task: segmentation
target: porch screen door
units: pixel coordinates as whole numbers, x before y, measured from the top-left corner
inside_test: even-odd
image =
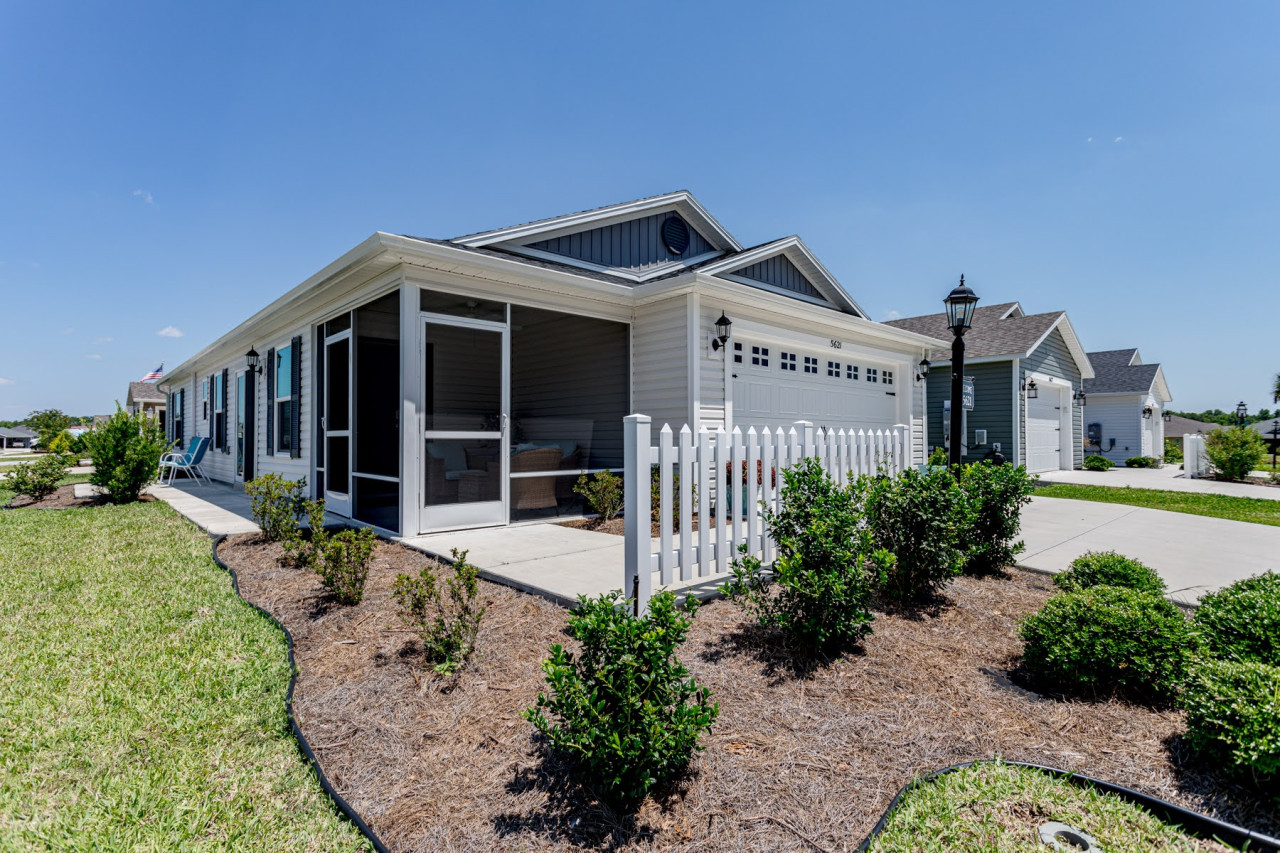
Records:
[[[509,410],[509,347],[507,323],[424,313],[422,329],[423,386],[423,456],[420,528],[422,532],[504,524],[507,520],[509,442],[507,426]]]
[[[324,498],[327,510],[348,518],[351,514],[350,478],[351,465],[351,333],[349,329],[327,339],[325,343],[323,433],[325,445],[324,452]]]

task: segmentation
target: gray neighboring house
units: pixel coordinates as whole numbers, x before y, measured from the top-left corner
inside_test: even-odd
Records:
[[[1177,415],[1173,415],[1163,426],[1164,434],[1167,439],[1176,441],[1181,449],[1184,436],[1190,434],[1205,435],[1222,427],[1218,424],[1201,421]]]
[[[34,445],[37,438],[37,434],[22,425],[10,428],[0,427],[0,450],[15,448],[28,448]]]
[[[1275,418],[1250,424],[1250,429],[1260,434],[1266,443],[1268,453],[1273,454],[1278,450],[1277,445],[1280,445],[1280,418]]]
[[[1085,445],[1086,452],[1103,455],[1117,464],[1135,456],[1163,457],[1165,430],[1163,411],[1172,398],[1160,364],[1143,362],[1136,348],[1088,353],[1096,377],[1083,381],[1087,397]]]
[[[131,414],[143,413],[158,419],[159,425],[163,428],[166,424],[166,415],[169,387],[152,382],[130,381],[129,388],[124,409]]]
[[[1018,302],[979,307],[966,337],[965,375],[974,381],[975,409],[965,413],[964,433],[966,441],[963,457],[965,462],[980,461],[998,449],[1011,463],[1023,465],[1032,473],[1080,468],[1083,460],[1083,421],[1077,397],[1083,381],[1094,378],[1093,367],[1064,311],[1027,315]],[[930,448],[946,447],[950,401],[950,349],[938,349],[929,356],[935,367],[927,379],[926,440]],[[889,321],[888,325],[937,338],[950,339],[945,313]]]

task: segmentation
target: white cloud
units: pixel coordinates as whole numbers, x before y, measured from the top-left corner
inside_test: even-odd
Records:
[[[171,325],[169,325],[157,331],[158,336],[173,338],[179,338],[184,336],[184,333],[179,329]]]
[[[147,205],[154,205],[154,200],[152,195],[150,192],[140,189],[135,189],[132,194],[135,197],[141,198]]]
[[[114,338],[109,336],[96,338],[92,343],[96,344],[110,343],[114,341]]]
[[[891,309],[886,312],[884,316],[884,320],[896,320],[901,318],[902,316],[900,312],[893,309]]]
[[[86,354],[85,357],[86,359],[95,360],[101,360],[102,356],[99,354]]]
[[[1087,142],[1091,143],[1093,141],[1093,137],[1088,137],[1087,140]]]
[[[1117,136],[1114,140],[1115,143],[1119,143],[1125,141],[1125,138],[1122,136]]]
[[[12,385],[16,384],[16,380],[0,377],[0,386]]]

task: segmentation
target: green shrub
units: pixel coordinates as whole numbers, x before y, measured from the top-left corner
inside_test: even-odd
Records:
[[[1202,597],[1193,619],[1214,656],[1237,661],[1255,661],[1280,667],[1280,574],[1270,572],[1239,581],[1216,592]]]
[[[325,526],[325,504],[324,500],[314,501],[303,499],[299,491],[297,513],[306,516],[308,520],[308,526],[305,530],[298,525],[296,516],[289,519],[288,527],[283,534],[282,542],[286,556],[286,562],[297,568],[315,571],[319,570],[327,533]],[[281,480],[287,491],[290,481]],[[283,516],[277,516],[275,520],[279,521]]]
[[[1223,762],[1231,771],[1250,776],[1259,784],[1280,779],[1280,668],[1255,661],[1204,661],[1192,670],[1180,703],[1187,713],[1187,739],[1193,749],[1212,759]]]
[[[1165,584],[1157,573],[1139,561],[1112,551],[1102,552],[1087,552],[1073,560],[1069,569],[1054,576],[1053,580],[1056,585],[1066,591],[1076,591],[1099,586],[1114,586],[1163,595],[1166,589]]]
[[[949,456],[946,448],[940,446],[934,448],[929,455],[927,462],[929,466],[949,466]]]
[[[1082,464],[1084,469],[1095,471],[1106,471],[1114,467],[1114,462],[1104,456],[1095,454],[1085,456]]]
[[[286,541],[297,532],[299,519],[303,516],[306,490],[306,477],[293,482],[277,474],[269,473],[260,476],[245,484],[244,490],[251,502],[251,514],[267,539],[271,541]]]
[[[762,626],[780,630],[799,648],[829,653],[857,645],[871,630],[870,602],[893,562],[892,554],[874,548],[853,490],[839,487],[825,472],[816,459],[807,458],[783,472],[779,512],[764,511],[767,528],[778,549],[771,576],[766,575],[758,558],[744,555],[733,562],[733,579],[722,589],[725,594],[753,615]]]
[[[171,447],[156,419],[140,413],[130,414],[117,406],[116,413],[86,435],[86,445],[95,470],[90,476],[91,483],[105,490],[108,500],[114,503],[126,503],[136,501],[144,488],[158,478],[160,457]]]
[[[467,552],[452,549],[454,576],[446,579],[447,598],[441,594],[436,575],[428,568],[423,568],[417,577],[399,573],[392,587],[392,596],[401,608],[406,619],[418,629],[428,659],[439,673],[448,675],[463,667],[472,656],[485,608],[478,600],[478,568],[466,562]]]
[[[1213,430],[1205,436],[1205,450],[1210,463],[1219,475],[1230,480],[1243,479],[1261,464],[1266,454],[1265,442],[1258,433],[1246,427],[1234,427]]]
[[[1029,502],[1034,483],[1024,467],[981,462],[964,466],[959,472],[958,481],[969,501],[970,529],[962,534],[962,541],[966,544],[965,571],[972,573],[984,573],[997,571],[1010,564],[1025,547],[1024,543],[1013,541],[1020,531],[1021,508]]]
[[[85,433],[81,433],[72,437],[70,445],[70,452],[75,458],[77,462],[87,454],[87,445],[84,437]]]
[[[65,475],[68,467],[66,458],[56,453],[48,453],[33,461],[15,465],[8,469],[8,476],[0,482],[0,487],[29,498],[34,502],[38,502],[54,492]]]
[[[1043,692],[1092,696],[1120,693],[1139,700],[1162,702],[1172,698],[1185,679],[1189,667],[1200,648],[1192,628],[1177,607],[1161,595],[1118,587],[1098,586],[1076,592],[1063,592],[1048,601],[1040,612],[1023,619],[1020,631],[1024,644],[1023,661],[1026,672]]]
[[[972,516],[968,499],[950,470],[938,470],[922,473],[915,469],[907,469],[896,477],[860,478],[854,489],[863,496],[867,524],[875,547],[887,550],[896,558],[884,585],[886,595],[900,601],[919,602],[936,595],[950,580],[961,572],[964,562],[963,539],[970,535]]]
[[[50,442],[46,449],[51,453],[64,456],[71,454],[74,440],[70,433],[64,430],[56,435]]]
[[[677,610],[674,596],[668,591],[653,596],[646,615],[633,617],[618,590],[594,599],[580,598],[580,608],[569,615],[568,633],[582,644],[578,658],[557,643],[543,666],[551,696],[540,693],[535,704],[523,714],[549,741],[552,747],[575,763],[585,785],[611,806],[627,810],[634,809],[654,788],[682,775],[698,745],[699,736],[710,729],[720,712],[708,689],[699,686],[674,654],[684,642],[691,621]]]
[[[344,605],[356,605],[363,599],[364,587],[377,537],[371,528],[347,528],[335,533],[313,532],[313,541],[316,545],[316,568],[323,585]]]
[[[1148,456],[1137,456],[1126,459],[1125,465],[1129,468],[1145,468],[1152,469],[1159,468],[1161,464],[1160,460],[1156,458]]]
[[[660,502],[661,490],[660,469],[659,465],[652,465],[651,470],[651,520],[654,524],[660,521]],[[679,530],[680,522],[680,486],[681,482],[678,470],[674,470],[672,478],[672,515],[673,529]],[[692,505],[696,508],[697,502],[695,493],[691,498]]]
[[[623,502],[622,479],[607,469],[591,475],[580,475],[574,487],[574,492],[583,497],[589,510],[597,514],[601,520],[606,522],[614,518],[621,511]]]
[[[1164,459],[1167,463],[1176,464],[1183,462],[1183,455],[1180,442],[1176,439],[1165,439],[1164,446]]]

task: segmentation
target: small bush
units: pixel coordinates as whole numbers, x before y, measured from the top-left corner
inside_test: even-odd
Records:
[[[1254,661],[1280,667],[1280,574],[1270,572],[1239,581],[1201,598],[1193,619],[1214,656],[1237,661]]]
[[[1155,469],[1160,467],[1161,463],[1159,459],[1148,456],[1136,456],[1126,459],[1125,464],[1127,468],[1142,468]]]
[[[1063,592],[1048,601],[1040,611],[1023,620],[1020,631],[1024,643],[1023,662],[1027,673],[1044,692],[1093,696],[1121,693],[1143,701],[1163,702],[1172,698],[1186,678],[1188,668],[1200,649],[1195,634],[1177,607],[1160,595],[1118,587],[1100,586],[1076,592]]]
[[[551,696],[540,693],[535,704],[523,714],[549,741],[552,747],[574,762],[587,787],[613,807],[632,810],[654,789],[683,774],[703,732],[709,731],[720,711],[709,690],[698,685],[674,654],[684,642],[691,620],[678,612],[673,594],[664,591],[651,598],[647,615],[632,616],[618,590],[595,599],[581,598],[579,609],[569,615],[568,633],[582,644],[578,658],[557,643],[543,666]]]
[[[325,527],[325,504],[324,500],[312,501],[304,499],[298,494],[298,513],[308,516],[308,527],[304,530],[299,526],[295,516],[289,520],[289,527],[283,536],[282,542],[286,556],[286,562],[294,567],[318,572],[327,534]],[[284,480],[286,488],[290,481]]]
[[[72,437],[70,444],[70,452],[77,462],[87,454],[87,445],[84,437],[84,433]]]
[[[1167,463],[1176,464],[1183,462],[1183,455],[1180,443],[1177,439],[1166,439],[1164,443],[1164,459]]]
[[[400,573],[392,586],[392,596],[401,608],[406,619],[418,629],[428,660],[432,662],[436,671],[444,675],[451,674],[464,666],[473,655],[480,624],[486,608],[478,602],[478,568],[466,562],[467,552],[453,549],[454,576],[446,580],[447,598],[441,594],[436,575],[428,568],[424,568],[416,578]]]
[[[597,514],[601,520],[606,522],[616,517],[621,510],[623,502],[622,478],[605,469],[592,475],[580,475],[574,487],[574,492],[583,497],[589,510]]]
[[[924,473],[908,468],[897,477],[861,478],[855,488],[864,496],[867,525],[875,545],[893,554],[896,559],[884,586],[885,595],[900,601],[919,602],[936,595],[950,580],[961,572],[964,563],[963,538],[970,535],[972,516],[968,499],[950,470],[937,470]]]
[[[8,475],[4,480],[0,480],[0,487],[29,498],[34,502],[38,502],[54,492],[65,475],[68,467],[66,458],[56,453],[48,453],[31,462],[17,464],[8,469]]]
[[[964,568],[967,573],[986,573],[997,571],[1010,564],[1025,547],[1024,543],[1013,541],[1020,531],[1021,508],[1029,503],[1034,483],[1025,468],[981,462],[964,466],[959,472],[958,483],[968,498],[971,526],[962,538],[967,547]]]
[[[939,446],[934,448],[929,455],[927,462],[929,466],[949,466],[949,457],[947,449]]]
[[[1082,464],[1084,469],[1094,471],[1106,471],[1114,467],[1114,462],[1103,456],[1094,454],[1085,456]]]
[[[50,442],[47,449],[51,454],[64,455],[70,455],[72,451],[74,440],[70,433],[64,430],[56,435]]]
[[[156,419],[141,413],[129,414],[117,405],[117,411],[104,423],[85,435],[86,445],[95,470],[90,476],[90,482],[105,490],[108,500],[114,503],[126,503],[136,501],[144,488],[158,478],[160,457],[170,448]]]
[[[347,528],[335,533],[313,532],[313,543],[319,542],[316,548],[317,571],[323,584],[343,605],[355,605],[361,601],[374,547],[376,543],[376,535],[371,528]]]
[[[1280,668],[1255,661],[1205,661],[1193,669],[1180,703],[1187,713],[1187,738],[1192,748],[1208,757],[1222,762],[1234,772],[1250,776],[1261,785],[1280,778],[1280,687]]]
[[[858,645],[871,631],[870,601],[894,562],[891,553],[875,549],[853,490],[839,487],[823,470],[816,459],[807,458],[783,473],[779,512],[765,511],[767,528],[778,549],[771,576],[766,576],[759,558],[743,556],[733,562],[733,580],[724,587],[724,593],[754,616],[761,625],[783,631],[799,649],[833,652]]]
[[[656,523],[660,522],[661,500],[661,489],[660,466],[654,464],[651,468],[651,522]],[[674,529],[679,530],[681,501],[680,494],[680,486],[681,482],[678,470],[674,470],[672,477],[672,520]],[[696,495],[691,496],[692,502],[696,507]]]
[[[1098,586],[1114,586],[1163,595],[1166,589],[1165,584],[1157,573],[1139,561],[1112,551],[1102,552],[1087,552],[1074,560],[1069,569],[1054,576],[1054,583],[1065,591],[1077,591]]]
[[[299,519],[303,516],[306,490],[306,477],[293,482],[277,474],[271,473],[262,475],[245,484],[244,491],[251,501],[251,514],[267,539],[271,541],[286,541],[297,532]]]
[[[1261,464],[1266,454],[1265,442],[1258,433],[1246,427],[1233,427],[1213,430],[1205,436],[1205,450],[1210,463],[1219,475],[1230,480],[1239,480],[1247,476]]]

